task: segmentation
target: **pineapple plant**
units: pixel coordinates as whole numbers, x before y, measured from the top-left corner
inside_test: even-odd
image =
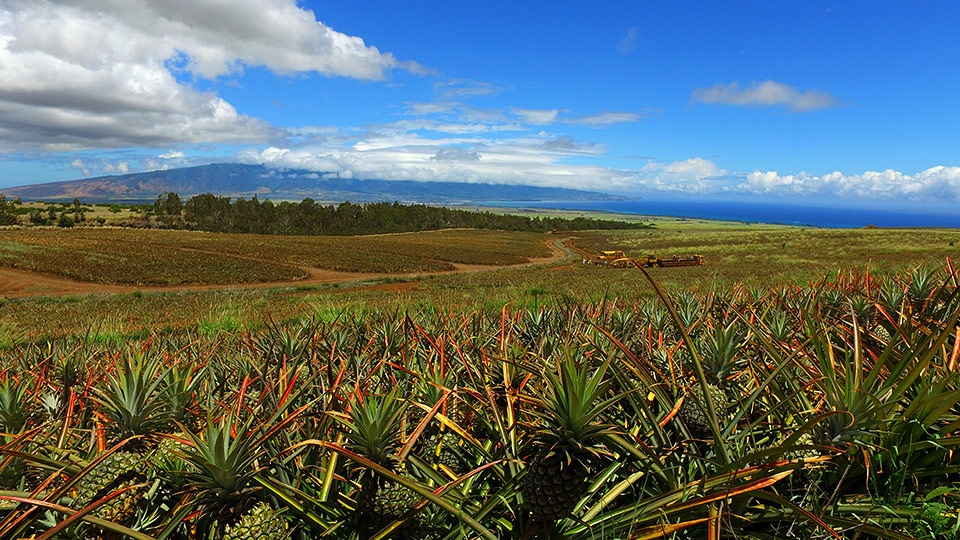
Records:
[[[122,525],[132,525],[140,514],[149,514],[151,501],[146,497],[156,476],[149,462],[150,449],[155,445],[158,435],[168,425],[160,389],[162,378],[159,358],[145,359],[141,352],[123,358],[121,370],[108,376],[104,387],[94,388],[94,400],[98,407],[103,434],[98,436],[98,445],[102,447],[109,443],[115,450],[77,479],[75,497],[76,505],[81,508],[117,491],[122,491],[118,496],[96,510],[94,515]]]
[[[678,415],[694,438],[708,438],[711,434],[710,423],[706,415],[708,410],[705,393],[709,394],[718,420],[725,419],[732,404],[727,392],[736,393],[739,389],[736,380],[744,361],[739,355],[746,339],[734,322],[727,325],[709,331],[704,330],[699,336],[698,357],[705,378],[704,385],[698,377],[693,377],[691,386],[683,390],[684,398]],[[690,371],[696,372],[696,365],[690,360],[688,367]]]
[[[604,414],[621,396],[606,397],[610,381],[605,377],[609,361],[591,371],[585,359],[579,362],[566,355],[556,366],[556,370],[544,370],[542,396],[528,398],[536,407],[534,413],[538,421],[538,429],[530,447],[521,489],[525,507],[533,527],[552,527],[555,521],[569,516],[577,503],[585,494],[592,460],[605,452],[603,443],[605,436],[613,432],[613,426],[605,422]]]
[[[18,436],[34,418],[31,400],[24,383],[5,375],[0,382],[0,430],[3,434],[0,438],[0,447],[14,442]],[[21,457],[0,455],[0,489],[17,489],[20,485],[26,471],[26,464]]]
[[[270,430],[260,433],[262,427],[254,427],[250,420],[239,426],[233,424],[232,417],[228,415],[218,422],[210,421],[200,434],[186,433],[189,445],[171,447],[172,454],[182,459],[186,466],[183,476],[184,490],[190,505],[198,509],[197,527],[204,535],[213,534],[219,538],[225,538],[228,531],[233,531],[234,538],[254,538],[268,540],[278,540],[290,538],[286,528],[277,526],[278,514],[256,498],[261,489],[253,479],[266,468],[266,440],[271,434]],[[271,531],[269,536],[243,536],[244,531]]]
[[[699,334],[700,328],[700,323],[704,317],[704,307],[702,301],[692,293],[684,291],[679,294],[675,299],[676,309],[681,326],[686,332],[692,336]]]
[[[938,289],[938,276],[936,271],[933,267],[924,265],[916,268],[911,272],[909,280],[906,287],[906,294],[908,302],[914,313],[922,313],[925,308],[933,307],[936,303],[936,296]]]
[[[782,344],[789,344],[794,337],[794,333],[795,329],[792,324],[793,323],[791,314],[786,310],[778,308],[774,308],[767,312],[764,317],[764,321],[766,324],[767,332],[771,338]]]
[[[95,389],[95,397],[105,424],[109,443],[115,443],[130,438],[129,449],[143,453],[156,445],[158,441],[157,436],[171,425],[172,415],[167,407],[163,388],[166,372],[160,364],[159,356],[146,358],[139,352],[124,358],[120,371],[109,377],[105,388]]]
[[[200,388],[206,377],[206,366],[193,367],[189,365],[181,365],[168,367],[163,376],[164,382],[162,386],[162,400],[165,410],[161,416],[165,416],[174,424],[186,427],[195,431],[201,427],[201,417],[198,413],[197,398],[200,392]]]
[[[700,358],[708,383],[723,388],[735,384],[734,379],[738,376],[741,367],[744,362],[740,355],[745,339],[735,322],[724,326],[718,327],[711,332],[704,331],[699,338],[699,346]]]
[[[394,391],[381,396],[373,395],[357,396],[351,400],[348,414],[338,413],[333,416],[346,428],[347,448],[370,461],[396,474],[405,474],[397,457],[402,445],[401,421],[406,405]],[[359,471],[359,487],[355,517],[356,526],[367,533],[372,534],[403,518],[420,499],[419,495],[373,470],[363,467]],[[414,534],[421,524],[416,518],[408,521],[394,532],[402,537]]]

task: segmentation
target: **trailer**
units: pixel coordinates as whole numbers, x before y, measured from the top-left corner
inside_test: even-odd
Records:
[[[683,256],[673,256],[669,258],[658,258],[656,261],[656,266],[661,267],[697,266],[704,264],[704,259],[702,255],[694,254],[695,255]]]

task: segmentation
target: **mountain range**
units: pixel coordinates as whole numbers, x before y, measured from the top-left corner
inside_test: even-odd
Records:
[[[193,195],[209,193],[220,196],[269,198],[275,200],[300,200],[309,197],[320,202],[361,202],[397,201],[406,203],[455,204],[530,201],[614,200],[620,197],[603,193],[561,188],[479,183],[403,181],[368,179],[352,179],[324,176],[314,171],[270,168],[260,165],[219,163],[199,166],[99,177],[0,189],[9,198],[51,201],[78,198],[85,202],[152,201],[163,193],[174,192],[185,198]]]

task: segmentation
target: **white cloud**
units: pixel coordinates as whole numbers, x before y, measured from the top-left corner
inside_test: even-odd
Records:
[[[459,108],[460,104],[455,102],[444,101],[442,102],[436,102],[414,103],[408,104],[410,112],[415,115],[446,114],[455,112]]]
[[[751,83],[747,88],[741,88],[738,82],[722,83],[706,88],[695,89],[691,98],[702,103],[720,104],[742,106],[784,106],[795,112],[802,112],[838,106],[836,99],[828,93],[815,90],[800,91],[790,86],[769,80],[761,83]]]
[[[516,108],[511,111],[524,122],[530,124],[542,125],[554,123],[557,119],[560,111],[557,109],[524,109]]]
[[[117,174],[128,174],[131,170],[130,161],[112,161],[108,159],[101,159],[98,161],[88,162],[76,157],[70,164],[71,168],[79,169],[84,176],[91,176],[94,174],[112,175]]]
[[[348,178],[372,178],[392,180],[449,181],[570,187],[592,189],[615,189],[622,174],[603,167],[563,163],[566,157],[584,154],[573,141],[568,143],[570,150],[565,152],[558,143],[548,152],[543,146],[554,141],[540,136],[498,139],[462,137],[427,139],[411,133],[374,136],[350,143],[344,140],[337,144],[244,151],[238,157],[242,162],[261,163],[280,168],[301,168]]]
[[[377,80],[393,69],[423,70],[415,64],[402,62],[357,38],[342,34],[317,21],[313,12],[297,6],[295,0],[90,0],[60,1],[8,0],[0,4],[0,152],[36,149],[59,151],[204,142],[241,143],[267,140],[279,133],[263,121],[238,113],[231,104],[180,79],[211,79],[241,70],[246,66],[262,66],[278,73],[311,73]]]
[[[171,150],[168,152],[163,154],[157,155],[158,158],[167,160],[174,159],[180,159],[185,157],[184,153],[180,151]]]
[[[293,0],[83,0],[69,3],[78,6],[85,19],[111,21],[135,38],[146,37],[166,50],[165,59],[172,58],[171,52],[176,51],[185,56],[187,70],[197,75],[210,79],[229,73],[246,65],[264,66],[274,71],[287,73],[310,72],[363,79],[382,79],[387,70],[403,67],[418,69],[413,65],[401,63],[391,55],[366,44],[361,38],[337,32],[318,20],[313,11],[301,7]],[[150,49],[149,44],[138,41],[133,46]],[[57,11],[63,11],[65,2],[60,2]],[[89,36],[81,41],[89,43]]]
[[[110,174],[125,174],[129,172],[129,162],[124,161],[115,163],[112,163],[106,160],[103,160],[99,168],[105,173]]]
[[[434,84],[434,88],[440,98],[446,100],[455,100],[481,96],[491,96],[501,93],[504,89],[496,84],[488,82],[454,78],[441,81]]]
[[[664,173],[681,178],[700,180],[706,178],[715,177],[722,172],[716,164],[709,160],[697,157],[681,161],[674,162],[664,167]]]
[[[74,159],[70,164],[72,168],[79,169],[83,176],[90,176],[92,171],[88,168],[82,160],[78,159]]]
[[[250,163],[262,163],[272,167],[307,169],[325,176],[395,180],[444,181],[566,187],[628,194],[663,192],[706,195],[715,194],[740,194],[814,198],[839,197],[880,200],[960,201],[960,167],[934,167],[913,175],[891,170],[850,175],[835,172],[818,176],[806,173],[782,175],[775,171],[742,173],[728,171],[709,159],[698,157],[667,162],[651,160],[637,169],[617,169],[584,163],[583,160],[604,155],[602,146],[546,133],[497,138],[486,135],[468,134],[428,138],[414,132],[385,130],[380,134],[368,133],[363,139],[353,139],[345,134],[329,137],[325,144],[287,148],[273,147],[263,150],[252,149],[241,153],[237,159]]]
[[[623,123],[631,123],[643,120],[645,116],[639,113],[623,111],[610,111],[574,118],[569,120],[570,123],[589,126],[602,126]]]
[[[792,175],[782,175],[775,171],[755,171],[747,174],[737,191],[759,194],[820,197],[828,196],[891,200],[931,201],[935,202],[960,201],[960,167],[936,166],[912,175],[893,170],[868,171],[861,174],[849,175],[835,172],[819,176],[803,173]]]
[[[728,189],[729,181],[726,177],[728,173],[712,161],[697,157],[685,160],[663,163],[651,160],[642,168],[633,172],[630,179],[633,189],[641,191],[671,192],[675,193],[704,194],[723,192]]]

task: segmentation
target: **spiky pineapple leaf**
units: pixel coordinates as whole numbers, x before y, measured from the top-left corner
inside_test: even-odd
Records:
[[[68,518],[35,539],[38,540],[49,540],[56,537],[63,529],[80,521],[85,521],[109,531],[139,540],[155,540],[154,537],[104,519],[89,515],[102,505],[107,503],[114,498],[122,494],[124,490],[119,490],[78,511],[46,500],[6,495],[0,495],[0,500],[8,500],[36,507],[49,509],[68,516]]]

